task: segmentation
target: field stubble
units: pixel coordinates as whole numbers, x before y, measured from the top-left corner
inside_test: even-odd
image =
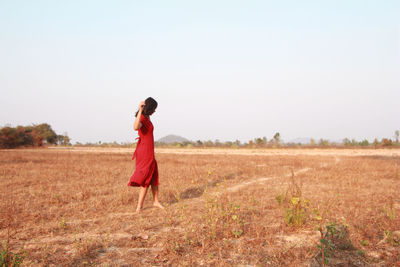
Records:
[[[158,265],[210,265],[215,266],[238,265],[271,266],[317,266],[321,261],[320,235],[316,228],[332,223],[346,227],[350,246],[344,249],[335,248],[330,253],[329,266],[392,266],[400,263],[400,195],[400,159],[398,155],[364,155],[357,151],[351,155],[328,153],[323,155],[306,152],[267,154],[191,153],[178,154],[174,151],[156,154],[160,175],[160,197],[166,208],[165,212],[152,207],[149,195],[146,200],[143,212],[139,215],[134,213],[138,194],[137,188],[128,188],[126,184],[134,170],[131,154],[124,151],[117,153],[105,150],[94,153],[82,151],[39,149],[0,151],[1,201],[0,240],[8,240],[8,250],[25,256],[23,264],[28,266],[67,265],[109,265],[113,266]]]

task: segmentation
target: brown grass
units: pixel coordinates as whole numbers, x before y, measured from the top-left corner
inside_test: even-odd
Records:
[[[0,240],[9,240],[8,249],[15,253],[27,253],[22,265],[31,266],[64,265],[69,266],[95,265],[110,266],[199,266],[249,265],[254,266],[306,266],[318,256],[319,235],[316,226],[333,222],[347,227],[353,250],[336,250],[331,259],[331,265],[354,266],[395,266],[400,264],[400,194],[400,158],[397,151],[379,156],[352,150],[349,156],[339,153],[318,153],[308,150],[265,154],[205,153],[189,154],[185,149],[184,154],[170,153],[164,150],[157,154],[160,176],[160,199],[166,206],[166,212],[153,208],[150,195],[146,200],[143,212],[139,215],[134,214],[139,189],[125,186],[135,167],[127,150],[115,151],[104,150],[91,153],[84,151],[40,149],[35,150],[24,150],[0,151],[0,185],[1,195]],[[309,201],[303,224],[299,226],[286,224],[285,211],[276,201],[276,197],[289,191],[294,182],[301,189],[301,197]],[[315,219],[315,209],[322,215],[322,221]]]

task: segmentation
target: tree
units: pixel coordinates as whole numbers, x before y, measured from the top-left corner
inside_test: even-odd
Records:
[[[392,146],[393,144],[393,143],[391,139],[383,138],[381,142],[383,146]]]
[[[310,144],[311,146],[315,146],[316,144],[316,143],[315,139],[311,138],[310,140]]]
[[[266,137],[262,137],[264,138],[255,138],[254,143],[259,147],[265,146],[267,142],[267,141]]]
[[[233,142],[231,141],[226,141],[226,143],[225,141],[223,145],[226,147],[232,147]]]
[[[365,140],[362,141],[358,144],[361,146],[369,146],[369,141],[365,139]]]
[[[280,134],[278,131],[276,134],[275,132],[274,138],[273,136],[274,142],[275,144],[279,144],[281,140]]]
[[[16,129],[16,142],[18,145],[27,146],[32,146],[34,145],[34,141],[32,136],[28,130],[24,127],[22,126],[18,126]]]
[[[41,123],[43,124],[35,125],[33,127],[32,132],[33,132],[39,137],[42,139],[40,143],[44,143],[55,144],[57,143],[57,135],[52,129],[50,125],[46,123]]]
[[[375,138],[373,144],[375,148],[380,144],[377,138]]]
[[[350,140],[351,139],[345,138],[343,140],[343,145],[346,146],[350,146],[352,144]]]
[[[209,140],[207,141],[205,141],[204,144],[206,147],[212,147],[214,145],[213,141]]]
[[[64,137],[63,144],[66,145],[71,145],[70,142],[70,138],[66,135],[64,135]]]
[[[251,147],[254,147],[254,142],[251,140],[250,140],[248,145]]]
[[[16,129],[11,127],[2,127],[0,131],[0,147],[3,148],[14,148],[18,146],[16,138]]]
[[[396,144],[399,144],[399,141],[400,131],[398,130],[395,131]]]
[[[9,126],[0,128],[0,148],[15,148],[21,146],[41,146],[45,143],[50,144],[55,144],[60,143],[69,144],[70,140],[66,133],[62,138],[54,132],[49,124],[43,123],[43,124],[28,126],[17,126],[16,128]]]
[[[330,144],[328,140],[325,140],[321,138],[319,142],[319,146],[329,146],[329,144]]]
[[[57,135],[57,141],[56,143],[60,145],[70,145],[70,139],[67,134],[63,135]]]
[[[191,141],[185,141],[181,144],[185,147],[192,147],[193,145]]]

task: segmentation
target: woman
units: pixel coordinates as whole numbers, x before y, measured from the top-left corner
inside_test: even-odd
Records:
[[[159,180],[157,163],[154,156],[154,143],[153,130],[154,128],[150,120],[150,116],[154,113],[157,107],[157,102],[152,98],[150,97],[140,103],[139,109],[136,114],[136,118],[134,124],[134,130],[139,132],[139,136],[137,146],[132,159],[136,158],[136,168],[134,173],[131,177],[128,186],[139,186],[140,188],[139,197],[136,212],[140,212],[142,208],[144,200],[150,184],[151,186],[153,197],[153,206],[163,209],[165,208],[160,203],[158,199],[158,190]]]

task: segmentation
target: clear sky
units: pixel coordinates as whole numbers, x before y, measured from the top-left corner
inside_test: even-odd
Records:
[[[341,140],[345,137],[354,139],[393,137],[395,130],[400,130],[400,1],[337,0],[325,1],[171,1],[127,1],[40,1],[0,0],[0,127],[9,124],[13,126],[45,122],[50,124],[58,134],[67,132],[74,142],[119,141],[133,141],[136,134],[132,129],[134,114],[140,101],[151,95],[160,104],[153,118],[156,140],[168,134],[177,134],[192,140],[247,140],[265,136],[269,139],[278,131],[286,142],[298,137],[308,137]]]

